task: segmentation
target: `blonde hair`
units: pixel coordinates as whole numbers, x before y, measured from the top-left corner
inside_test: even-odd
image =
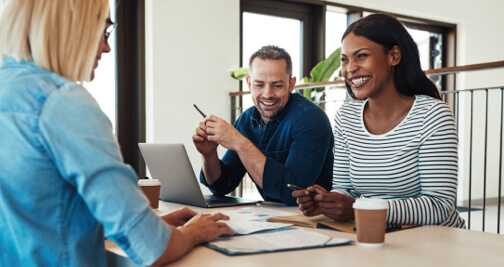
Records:
[[[5,0],[1,6],[0,23],[0,61],[5,55],[20,61],[32,61],[41,68],[54,72],[73,81],[89,81],[92,73],[99,42],[105,28],[106,19],[108,15],[108,0]]]

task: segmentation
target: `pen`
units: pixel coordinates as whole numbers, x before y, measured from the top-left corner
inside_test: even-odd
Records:
[[[193,105],[200,114],[205,118],[206,116],[194,103]]]
[[[293,190],[306,190],[306,189],[295,185],[289,184],[286,185]],[[313,197],[317,194],[314,192],[310,192],[309,195],[311,197]]]

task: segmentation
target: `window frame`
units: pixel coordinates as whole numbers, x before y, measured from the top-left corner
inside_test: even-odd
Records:
[[[302,77],[309,75],[311,69],[319,62],[325,59],[325,18],[326,10],[347,13],[347,25],[363,17],[364,13],[383,13],[384,11],[330,2],[325,1],[307,0],[240,0],[240,65],[242,66],[248,62],[242,62],[243,52],[241,48],[243,43],[243,12],[248,12],[276,16],[299,19],[303,22],[303,32],[302,36],[303,40],[302,53]],[[386,12],[389,14],[396,16],[402,23],[411,28],[443,34],[442,43],[443,43],[442,54],[443,61],[441,67],[452,67],[456,65],[456,32],[457,28],[455,24],[394,13]],[[446,75],[441,78],[441,90],[453,90],[455,87],[455,79],[454,75]],[[240,92],[244,89],[240,86]]]
[[[139,177],[145,176],[146,168],[139,151],[138,146],[138,142],[145,142],[145,49],[144,45],[145,35],[145,21],[144,17],[145,9],[145,0],[123,0],[116,3],[116,19],[119,26],[116,30],[116,96],[117,100],[116,131],[118,143],[119,143],[124,162],[130,165],[136,172]]]

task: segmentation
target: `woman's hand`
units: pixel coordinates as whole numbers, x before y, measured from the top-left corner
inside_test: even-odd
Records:
[[[177,227],[183,225],[189,221],[192,218],[198,214],[194,211],[186,207],[183,207],[160,217],[168,224]]]
[[[228,220],[229,217],[221,213],[211,214],[200,214],[195,216],[190,220],[183,226],[177,229],[190,231],[195,238],[196,245],[197,244],[208,242],[222,235],[233,235],[234,231],[225,223],[218,220]]]
[[[324,215],[337,221],[349,221],[354,219],[354,210],[352,206],[355,201],[355,199],[349,196],[340,193],[334,192],[323,192],[317,189],[317,194],[314,198],[317,203],[317,207]]]
[[[299,206],[299,208],[305,216],[315,216],[323,213],[319,208],[317,202],[312,195],[316,194],[316,191],[319,190],[319,192],[327,192],[325,189],[318,185],[314,185],[304,190],[296,190],[292,192],[292,196],[297,198],[296,202]]]
[[[229,217],[220,213],[211,215],[209,214],[200,214],[192,216],[192,218],[183,225],[178,227],[170,226],[172,230],[168,244],[163,254],[152,266],[162,266],[178,259],[189,252],[193,247],[202,243],[208,242],[222,235],[233,235],[234,233],[232,229],[227,225],[219,220],[228,220]],[[173,217],[168,214],[168,219],[162,218],[166,221],[171,221],[175,218],[175,223],[183,221],[187,216],[185,215],[191,215],[193,211],[187,208],[183,208],[171,213]]]
[[[297,198],[297,204],[305,216],[313,216],[321,214],[338,221],[348,221],[354,219],[354,211],[352,205],[354,203],[355,199],[346,195],[334,192],[329,192],[319,185],[314,185],[304,190],[299,190],[293,191],[292,196]],[[311,193],[315,194],[314,197],[310,196]]]

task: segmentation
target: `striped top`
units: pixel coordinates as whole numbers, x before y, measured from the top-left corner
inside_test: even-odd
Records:
[[[416,99],[406,118],[392,130],[385,134],[375,135],[368,132],[364,125],[363,112],[367,99],[343,104],[335,118],[335,146],[333,174],[333,191],[343,193],[356,198],[360,196],[387,199],[389,203],[388,224],[406,224],[427,225],[432,224],[463,228],[466,224],[455,209],[457,186],[458,164],[457,150],[458,140],[453,116],[447,104],[440,100],[424,95],[415,95]]]

